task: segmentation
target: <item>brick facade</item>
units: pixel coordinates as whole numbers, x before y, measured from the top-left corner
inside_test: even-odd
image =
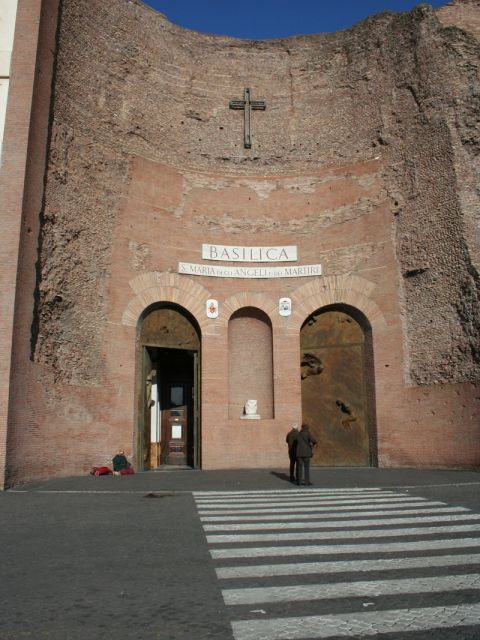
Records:
[[[2,149],[2,162],[0,174],[0,195],[2,222],[1,264],[0,281],[2,302],[0,312],[0,487],[9,475],[8,466],[12,449],[13,424],[31,434],[35,426],[34,408],[25,410],[24,399],[29,393],[31,369],[30,353],[33,301],[36,282],[35,264],[38,258],[38,240],[43,193],[50,100],[50,89],[58,5],[56,1],[18,0],[15,35],[11,64],[11,76]]]
[[[1,172],[11,202],[5,257],[6,329],[2,334],[4,397],[10,413],[2,417],[5,476],[8,484],[31,478],[84,473],[94,465],[107,463],[121,447],[141,466],[138,431],[142,412],[141,319],[157,304],[178,306],[194,319],[200,334],[200,427],[202,468],[286,466],[285,435],[292,421],[302,421],[299,330],[310,315],[326,306],[360,315],[369,332],[368,393],[373,458],[381,466],[477,467],[480,459],[480,344],[478,197],[478,29],[468,18],[480,9],[478,0],[459,0],[436,12],[424,5],[407,14],[382,14],[341,33],[266,42],[246,42],[185,31],[141,4],[122,0],[63,0],[54,49],[56,2],[19,3],[18,29],[30,34],[28,88],[12,87],[8,113],[24,113],[24,147],[12,148],[12,122],[6,126],[7,161]],[[243,246],[297,246],[299,265],[322,264],[323,276],[270,279],[223,278],[178,274],[178,262],[202,264],[201,243]],[[253,148],[243,148],[243,113],[229,109],[229,99],[240,98],[247,85],[268,107],[253,116]],[[241,420],[241,404],[255,389],[261,420]],[[279,316],[278,299],[292,298],[292,316]],[[219,300],[219,318],[206,316],[206,300]],[[38,20],[21,21],[27,4]],[[16,60],[28,41],[17,39]],[[18,161],[28,168],[14,176]]]

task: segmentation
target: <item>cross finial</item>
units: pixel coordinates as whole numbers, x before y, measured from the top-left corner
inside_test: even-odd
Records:
[[[248,149],[252,147],[251,136],[251,110],[266,110],[266,103],[262,100],[251,100],[251,92],[250,88],[244,88],[244,100],[231,100],[228,106],[232,109],[244,109],[244,147]]]

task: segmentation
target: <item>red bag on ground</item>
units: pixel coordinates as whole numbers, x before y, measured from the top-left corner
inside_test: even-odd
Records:
[[[94,467],[91,472],[91,475],[97,476],[106,475],[110,475],[113,473],[111,469],[105,466],[102,466],[98,467]]]
[[[120,475],[130,475],[134,474],[134,472],[133,468],[129,467],[128,468],[124,468],[119,471]]]

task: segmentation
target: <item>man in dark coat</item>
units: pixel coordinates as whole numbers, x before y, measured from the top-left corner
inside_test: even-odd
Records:
[[[290,461],[289,471],[290,481],[292,482],[296,482],[298,478],[298,469],[296,449],[297,449],[297,442],[296,437],[298,433],[298,425],[294,422],[291,429],[288,433],[286,437],[286,442],[288,446],[288,453]]]
[[[310,462],[312,455],[312,449],[315,444],[316,446],[316,440],[311,435],[307,424],[303,423],[301,429],[296,436],[297,447],[296,451],[298,468],[297,471],[297,484],[299,485],[303,484],[307,486],[312,486],[309,473],[310,471]],[[302,477],[304,477],[304,481],[302,483]]]

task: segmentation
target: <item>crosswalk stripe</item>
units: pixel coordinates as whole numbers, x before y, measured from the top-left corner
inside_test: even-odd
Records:
[[[283,508],[303,508],[307,505],[321,505],[328,508],[335,507],[339,505],[349,505],[398,504],[412,501],[411,497],[406,497],[402,496],[389,498],[381,497],[354,499],[336,499],[329,501],[325,501],[313,498],[310,498],[301,502],[297,501],[287,502],[289,501],[282,501],[281,505],[265,500],[257,504],[251,504],[242,502],[234,503],[223,502],[215,505],[209,504],[208,505],[198,504],[199,511],[204,514],[208,510],[213,513],[214,509],[218,511],[228,509],[229,511],[238,509],[260,507],[263,505],[271,509],[276,509],[280,506]],[[415,498],[415,503],[425,503],[425,498]]]
[[[411,633],[417,631],[441,629],[473,625],[477,625],[480,618],[480,603],[471,605],[463,605],[401,609],[373,612],[350,613],[333,615],[280,618],[265,620],[241,620],[231,622],[235,640],[297,640],[318,638],[374,636],[383,633]]]
[[[231,497],[234,498],[238,496],[252,496],[257,495],[261,496],[270,495],[282,495],[303,494],[307,491],[308,493],[313,492],[321,494],[358,494],[375,491],[384,492],[385,490],[379,487],[373,487],[333,488],[316,488],[304,489],[291,487],[287,489],[269,490],[247,490],[225,491],[194,491],[193,495],[195,499],[212,496],[222,496],[227,498]]]
[[[244,566],[220,567],[215,569],[218,579],[232,579],[319,574],[368,572],[410,569],[423,569],[427,568],[471,565],[480,564],[480,554],[465,554],[438,556],[430,556],[393,558],[387,557],[364,560],[348,560],[331,562],[327,561],[315,562],[302,562],[278,564],[263,564]]]
[[[228,534],[224,535],[220,534],[207,535],[207,541],[212,544],[238,543],[249,542],[278,542],[298,540],[319,540],[334,539],[332,540],[375,538],[415,536],[422,536],[434,534],[439,535],[450,535],[456,533],[470,533],[480,531],[480,525],[476,524],[463,525],[426,527],[418,527],[383,529],[340,530],[318,531],[305,531],[281,533]]]
[[[273,512],[273,507],[269,508],[260,508],[230,509],[226,508],[216,509],[204,509],[200,508],[198,511],[201,516],[210,515],[227,515],[232,513],[245,514],[257,514],[264,513],[268,514]],[[318,506],[317,502],[314,506],[303,506],[299,507],[293,506],[289,507],[284,505],[275,509],[275,513],[291,513],[295,512],[299,513],[308,512],[324,512],[333,511],[332,505],[324,506]],[[336,512],[342,509],[358,510],[360,511],[373,506],[369,503],[365,504],[358,504],[358,502],[351,505],[333,505]],[[392,503],[388,502],[385,504],[380,503],[383,509],[394,509],[400,506],[416,506],[425,505],[424,502],[417,501],[413,502],[399,503]],[[432,506],[445,504],[441,502],[429,502],[428,504]]]
[[[338,545],[334,544],[326,545],[285,546],[232,548],[224,549],[211,549],[210,552],[213,559],[221,559],[253,557],[262,557],[312,555],[336,555],[360,553],[377,553],[400,552],[441,549],[452,549],[474,547],[480,547],[480,538],[457,538],[445,540],[430,540],[410,542],[390,542],[381,544],[375,543],[344,545]]]
[[[315,521],[305,522],[296,521],[290,522],[258,522],[242,523],[238,522],[233,524],[203,524],[204,531],[210,532],[231,531],[262,530],[285,529],[300,529],[335,528],[340,526],[348,528],[359,528],[369,526],[410,524],[433,523],[448,523],[460,521],[480,520],[480,514],[461,515],[450,515],[422,516],[406,518],[402,517],[385,519],[379,518],[369,518],[350,520],[340,520],[324,521],[321,519]]]
[[[221,590],[226,605],[238,605],[259,604],[292,601],[311,601],[325,599],[357,597],[375,597],[391,595],[449,592],[469,589],[480,590],[480,574],[441,576],[411,579],[399,578],[384,580],[299,585],[274,587],[263,587]]]
[[[236,619],[231,622],[234,640],[312,640],[318,638],[362,637],[428,631],[430,637],[438,637],[437,629],[454,628],[457,634],[467,627],[478,627],[480,616],[480,602],[464,602],[465,592],[472,599],[480,590],[480,546],[480,514],[474,514],[469,509],[403,493],[373,489],[357,490],[320,490],[315,492],[305,489],[294,492],[220,492],[213,496],[210,492],[196,492],[195,497],[198,514],[205,532],[218,579],[223,581],[222,592],[225,604],[232,607],[266,606],[250,613],[267,615],[267,605],[277,605],[277,612],[283,611],[282,604],[296,603],[296,612],[311,612],[314,603],[331,599],[347,612],[339,614],[284,617],[280,614],[261,619]],[[385,609],[393,595],[409,599],[416,608],[400,609]],[[441,594],[448,594],[448,606],[417,607],[422,593],[432,605]],[[375,598],[376,610],[363,610],[359,598]]]
[[[362,518],[380,515],[398,516],[421,514],[454,513],[468,513],[469,509],[462,507],[439,507],[422,504],[422,508],[414,509],[404,509],[404,505],[400,508],[395,506],[390,508],[386,507],[376,510],[357,511],[337,509],[333,512],[330,510],[323,510],[318,514],[314,512],[310,513],[301,512],[301,518],[306,519],[334,519],[351,517]],[[298,520],[300,514],[289,511],[288,513],[281,513],[253,515],[245,515],[239,514],[228,516],[229,515],[201,516],[200,518],[201,522],[230,522],[234,521],[243,522],[270,521],[269,520],[279,521]]]
[[[230,499],[225,497],[207,498],[197,498],[196,502],[198,506],[225,504],[229,507],[236,504],[254,504],[259,502],[272,504],[289,502],[287,500],[294,500],[296,504],[315,500],[325,502],[336,501],[340,499],[350,499],[356,501],[377,498],[385,499],[388,498],[406,498],[405,494],[390,492],[377,492],[358,495],[354,496],[349,494],[340,496],[332,494],[327,495],[321,494],[316,494],[309,491],[293,497],[291,494],[279,496],[258,496],[252,497],[244,496],[240,496]]]

